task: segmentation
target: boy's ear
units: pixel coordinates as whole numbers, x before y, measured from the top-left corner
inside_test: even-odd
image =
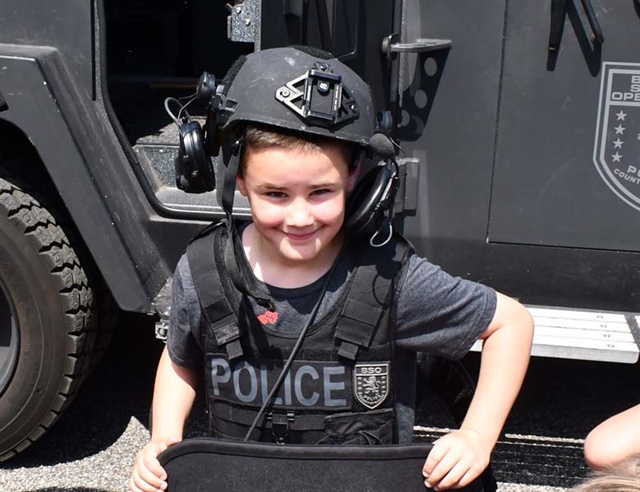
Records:
[[[241,194],[246,197],[247,193],[245,184],[244,180],[242,176],[238,175],[236,178],[236,187]]]
[[[363,156],[363,153],[359,151],[355,151],[350,164],[349,169],[349,174],[347,186],[347,191],[350,192],[354,189],[355,185],[356,185],[360,170]]]

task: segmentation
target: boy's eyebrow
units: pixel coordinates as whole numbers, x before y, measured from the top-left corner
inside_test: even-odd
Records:
[[[259,184],[255,187],[259,189],[280,190],[285,190],[288,188],[285,186],[284,186],[267,182]],[[336,186],[336,182],[329,181],[327,182],[318,183],[312,184],[307,185],[313,189],[317,189],[331,187]]]
[[[287,187],[270,183],[266,182],[268,183],[262,183],[256,186],[256,188],[260,189],[279,190],[283,190]]]

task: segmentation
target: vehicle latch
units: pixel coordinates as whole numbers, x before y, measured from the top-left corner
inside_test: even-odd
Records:
[[[399,177],[400,181],[394,204],[394,213],[417,211],[418,179],[419,159],[415,158],[400,158],[397,160],[399,171]]]
[[[172,296],[172,278],[169,278],[165,284],[156,296],[153,303],[158,318],[155,324],[155,337],[160,340],[166,343],[169,324]]]

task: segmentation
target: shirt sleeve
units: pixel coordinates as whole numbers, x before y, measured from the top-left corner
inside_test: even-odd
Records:
[[[494,290],[484,285],[449,275],[439,267],[416,255],[411,255],[403,283],[399,287],[396,299],[396,338],[398,347],[452,359],[458,359],[464,356],[475,342],[488,327],[494,315],[496,307],[496,294]]]
[[[203,365],[204,357],[200,342],[200,324],[201,312],[197,294],[186,255],[182,255],[178,263],[172,281],[172,305],[170,315],[170,321],[168,330],[167,345],[169,356],[174,363],[183,367],[198,367]]]

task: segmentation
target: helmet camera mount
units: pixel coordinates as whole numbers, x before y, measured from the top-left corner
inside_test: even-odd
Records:
[[[331,67],[325,62],[316,62],[311,69],[301,76],[294,79],[278,89],[275,95],[276,99],[284,104],[307,123],[328,128],[357,118],[359,113],[357,104],[348,88],[342,82],[342,77],[333,73]]]

